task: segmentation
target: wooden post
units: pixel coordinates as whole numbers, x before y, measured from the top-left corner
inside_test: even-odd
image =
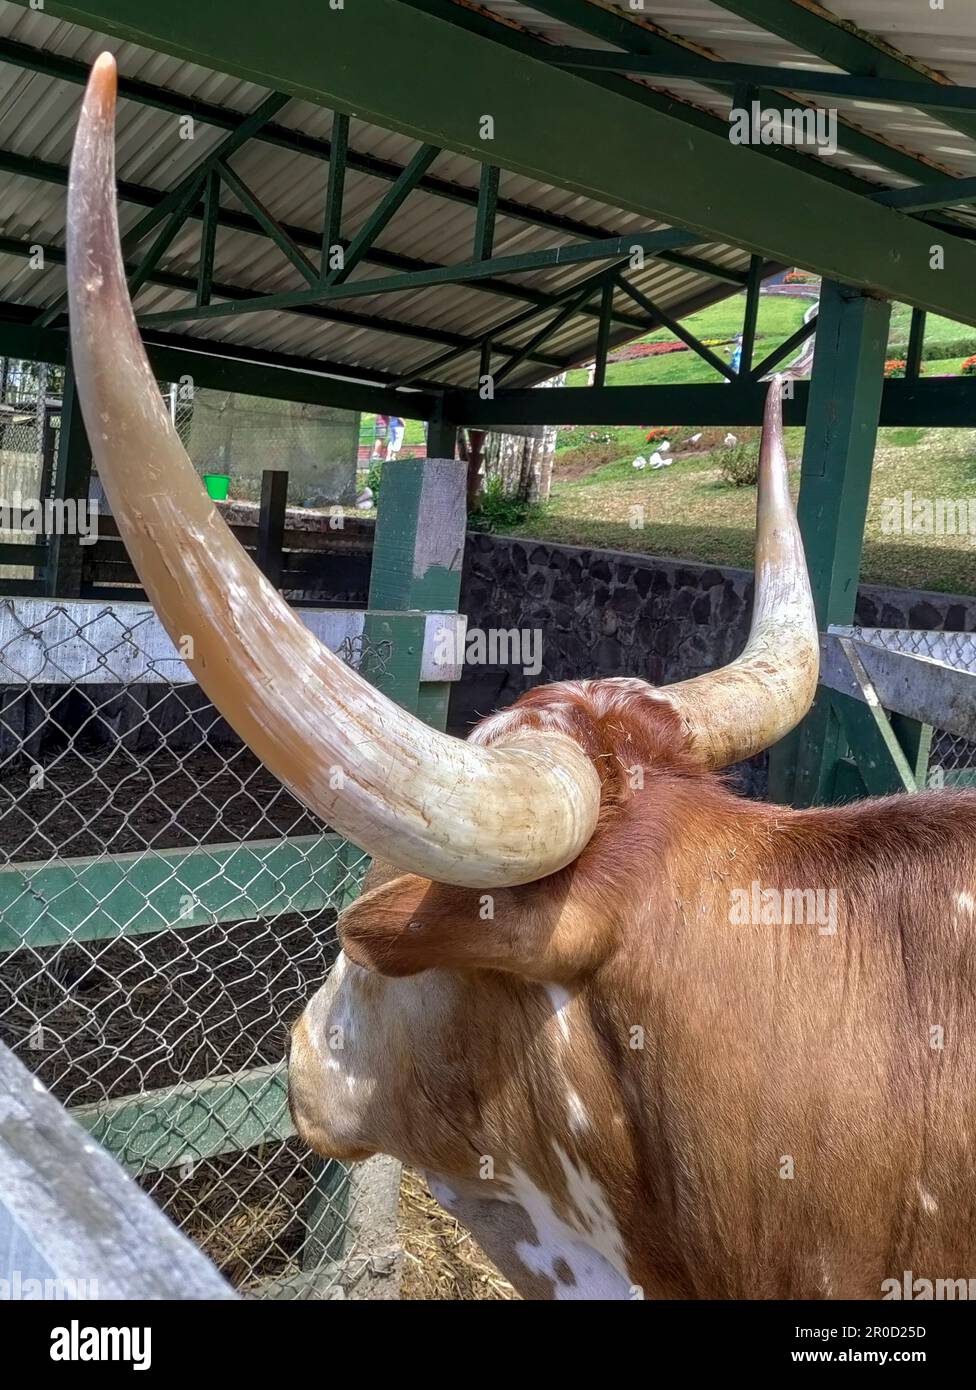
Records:
[[[288,471],[267,469],[262,472],[262,483],[255,562],[275,589],[280,588],[283,563],[283,544],[288,483]]]
[[[399,625],[409,643],[415,641],[418,632],[423,646],[423,612],[457,612],[466,527],[466,465],[460,460],[430,457],[423,459],[405,459],[386,464],[383,470],[374,547],[366,632],[380,620],[374,615],[383,614],[382,623]],[[426,721],[442,729],[446,724],[450,686],[446,683],[418,683],[422,651],[416,653],[417,687],[416,703],[409,705]]]
[[[454,459],[457,452],[458,427],[445,418],[442,411],[438,410],[428,423],[427,438],[427,456],[436,459]]]
[[[55,499],[73,500],[87,506],[92,466],[92,459],[75,387],[74,375],[69,362],[66,368],[57,461],[55,471],[53,494]],[[77,534],[51,535],[48,540],[48,560],[45,589],[49,596],[76,598],[81,594],[83,550]]]
[[[880,408],[890,309],[888,303],[832,282],[823,282],[807,415],[798,514],[806,551],[819,626],[853,621],[871,476]],[[770,752],[769,799],[807,806],[831,799],[835,768],[847,752],[847,739],[831,693],[821,686],[813,709],[800,726]]]

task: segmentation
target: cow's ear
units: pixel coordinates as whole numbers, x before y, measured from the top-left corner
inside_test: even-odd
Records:
[[[389,976],[405,976],[429,969],[497,969],[544,981],[567,983],[594,969],[609,948],[609,926],[575,906],[568,888],[558,889],[552,878],[541,885],[483,891],[438,884],[414,875],[402,875],[363,894],[340,918],[339,931],[345,953],[359,965]]]

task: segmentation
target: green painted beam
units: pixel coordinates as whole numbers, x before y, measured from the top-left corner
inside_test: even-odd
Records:
[[[739,372],[747,378],[751,373],[753,355],[756,336],[762,277],[762,266],[759,258],[754,255],[751,259],[746,292],[746,299],[743,318],[741,350]]]
[[[926,315],[923,310],[912,310],[908,346],[906,356],[906,377],[911,380],[917,381],[919,377],[924,341],[926,322]]]
[[[200,321],[261,311],[278,310],[345,299],[400,292],[405,293],[446,285],[466,285],[488,277],[532,272],[552,268],[625,258],[638,248],[652,257],[660,250],[695,242],[695,235],[679,230],[670,229],[647,233],[640,232],[593,242],[464,262],[399,276],[372,277],[351,282],[341,278],[321,286],[269,295],[254,295],[222,304],[197,307],[193,305],[137,316],[141,325],[165,324],[186,319]]]
[[[335,308],[299,306],[293,312],[413,339],[464,345],[464,335],[379,315],[366,316]],[[68,167],[49,161],[25,157],[8,150],[0,150],[0,172],[66,187]],[[471,287],[497,297],[545,307],[556,297],[532,287],[491,277],[473,282]],[[404,273],[442,268],[439,264],[372,246],[364,253],[363,261]],[[213,214],[218,226],[265,238],[266,234],[258,220],[249,213],[217,206]],[[147,186],[123,180],[117,183],[118,200],[153,209],[165,195]],[[170,272],[154,271],[145,277],[148,282],[199,296],[200,286],[193,278]],[[729,285],[741,282],[742,276],[694,257],[683,257],[677,262]],[[320,250],[320,235],[308,228],[282,223],[281,231],[298,247]],[[36,239],[0,238],[4,252],[27,258]],[[255,291],[234,285],[212,284],[212,292],[222,298],[246,298]],[[203,221],[205,238],[209,202],[206,195],[202,202],[189,207],[188,218]],[[50,264],[64,264],[64,250],[58,246],[45,246],[45,255]],[[63,295],[48,318],[52,322],[64,304]],[[639,324],[620,314],[618,322]],[[662,258],[678,258],[680,253],[662,253]],[[561,371],[565,364],[555,361],[548,364]]]
[[[885,78],[867,74],[831,73],[796,67],[782,67],[711,60],[688,49],[687,56],[634,54],[559,46],[554,50],[553,65],[574,71],[594,70],[638,75],[688,79],[709,85],[733,88],[740,84],[847,99],[899,104],[926,110],[939,118],[952,112],[976,113],[976,88],[926,81]],[[640,10],[634,10],[634,18],[640,17]]]
[[[804,542],[818,624],[822,632],[832,623],[848,624],[853,621],[868,500],[884,382],[883,374],[891,305],[829,282],[822,286],[816,344],[807,411],[797,513]],[[818,804],[831,797],[838,762],[849,754],[844,723],[829,690],[821,685],[813,709],[801,725],[770,751],[769,798],[798,805]]]
[[[630,6],[625,14],[614,8],[594,5],[585,0],[539,0],[537,8],[577,29],[627,50],[630,54],[647,56],[656,62],[698,65],[706,61],[683,40],[654,24],[653,29],[645,24],[640,5]],[[841,117],[838,121],[838,141],[844,149],[909,178],[923,180],[932,175],[933,166],[896,143],[889,143]],[[709,128],[702,123],[704,114],[690,106],[676,105],[666,92],[660,93],[617,74],[592,70],[576,74],[583,79],[626,92],[632,100],[647,104],[669,103],[698,128]],[[825,181],[869,191],[870,187],[829,161],[819,161],[796,149],[770,145],[759,150],[764,157],[798,167]],[[786,97],[773,87],[755,85],[749,78],[749,68],[743,68],[744,80],[734,81],[733,102],[738,106],[749,105],[755,98],[765,110],[783,111],[796,106],[795,98]],[[449,0],[411,0],[423,8],[433,5],[441,12]],[[549,62],[561,51],[548,45],[538,56]],[[721,123],[723,138],[727,138],[728,125],[709,113],[704,120]],[[728,83],[712,83],[713,89],[725,94]]]
[[[733,382],[736,378],[736,373],[708,347],[702,343],[678,320],[674,318],[640,291],[621,278],[621,287],[649,316],[651,322],[665,326],[702,359],[728,380]]]
[[[593,385],[598,388],[605,386],[607,359],[610,343],[611,319],[614,296],[616,289],[616,276],[606,279],[601,292],[601,309],[594,358],[594,366]]]
[[[274,43],[269,45],[265,12],[218,0],[204,6],[181,0],[161,10],[155,0],[49,0],[46,12],[342,111],[429,143],[437,142],[482,161],[487,153],[480,118],[487,109],[494,115],[491,163],[692,231],[703,241],[716,240],[807,267],[825,276],[970,323],[976,323],[976,247],[961,241],[947,245],[944,269],[930,268],[931,229],[800,169],[729,141],[682,118],[610,91],[392,0],[346,7],[339,18],[324,6],[311,11],[299,0],[278,0]],[[416,73],[427,71],[464,74],[464,82],[417,83]]]
[[[320,277],[324,281],[330,269],[329,262],[332,249],[340,245],[345,182],[348,157],[349,118],[345,113],[336,113],[333,120],[331,148],[326,192],[325,213],[320,260]],[[368,252],[365,259],[369,259]]]
[[[817,316],[813,315],[807,322],[803,323],[766,356],[762,361],[751,369],[748,375],[754,379],[760,380],[816,331]]]
[[[295,1135],[287,1103],[287,1069],[285,1061],[98,1103],[71,1108],[71,1115],[129,1172],[135,1176],[248,1150],[264,1142],[279,1143]]]
[[[266,918],[292,911],[311,913],[344,905],[366,869],[363,855],[336,834],[248,842],[9,865],[0,869],[0,953],[28,946],[34,949],[76,941],[97,941],[253,918]]]
[[[493,251],[500,171],[495,165],[483,164],[481,172],[475,228],[473,254],[473,259],[490,259]]]
[[[201,232],[200,255],[197,274],[196,301],[199,305],[208,304],[211,300],[216,240],[220,214],[220,178],[218,170],[211,170],[207,177],[204,196],[203,222]]]
[[[530,357],[551,335],[557,332],[572,318],[580,313],[599,288],[601,288],[601,311],[600,332],[597,345],[597,358],[602,354],[603,369],[596,372],[600,379],[597,384],[603,385],[612,306],[613,282],[616,272],[616,266],[608,272],[602,272],[598,277],[590,277],[578,292],[569,297],[563,308],[534,334],[521,349],[510,355],[505,363],[495,371],[494,384],[496,388],[525,360]],[[499,345],[498,352],[505,352],[504,348]]]
[[[384,378],[376,385],[363,384],[378,375],[367,369],[357,369],[358,381],[344,380],[342,374],[350,370],[347,365],[236,346],[230,349],[221,344],[173,335],[142,335],[155,375],[159,381],[175,381],[189,374],[196,385],[283,400],[335,406],[352,410],[397,414],[409,419],[428,419],[436,407],[436,398],[426,390],[398,391],[388,389]],[[0,354],[64,365],[67,352],[67,333],[61,329],[40,329],[24,318],[22,306],[1,304],[0,316]]]
[[[329,288],[342,284],[364,257],[366,253],[393,219],[396,213],[412,192],[416,190],[420,180],[440,153],[440,149],[436,144],[424,143],[415,153],[401,175],[370,213],[345,250],[343,264],[327,275],[325,283]]]
[[[221,179],[255,219],[267,236],[311,286],[319,283],[319,270],[304,253],[300,247],[241,178],[222,160],[218,160],[215,166]]]
[[[976,177],[962,178],[949,177],[907,188],[881,191],[873,195],[873,200],[882,205],[913,213],[931,210],[976,201]]]
[[[710,384],[589,388],[553,388],[543,392],[521,387],[497,392],[493,400],[482,400],[476,391],[451,391],[445,396],[445,409],[452,420],[461,427],[502,428],[506,423],[559,425],[670,424],[729,427],[761,424],[766,385],[755,380],[728,385]],[[976,378],[957,378],[892,379],[884,382],[880,424],[887,427],[921,425],[942,428],[971,428],[976,415]],[[810,386],[806,380],[796,380],[793,398],[784,400],[784,419],[787,425],[804,425]]]
[[[830,15],[823,9],[786,0],[716,0],[721,8],[787,40],[798,48],[852,74],[871,77],[881,82],[896,81],[922,85],[928,80],[940,93],[948,89],[933,82],[921,61],[913,59],[860,29],[848,20]],[[940,120],[976,139],[976,114],[942,110]]]

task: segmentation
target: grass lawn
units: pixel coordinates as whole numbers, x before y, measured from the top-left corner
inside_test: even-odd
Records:
[[[696,430],[682,427],[671,439],[677,461],[668,469],[637,471],[631,465],[637,454],[648,458],[655,446],[646,442],[646,427],[561,428],[558,442],[551,500],[507,533],[583,545],[627,550],[751,567],[753,555],[755,488],[733,488],[720,479],[718,452],[726,430],[705,430],[693,451],[687,443]],[[861,573],[865,581],[962,593],[976,593],[976,536],[893,537],[882,534],[882,500],[911,490],[919,497],[976,500],[976,430],[897,429],[879,432]],[[724,379],[692,351],[608,363],[607,385],[710,383]],[[758,362],[800,326],[811,299],[767,294],[760,299],[754,360]],[[923,376],[956,375],[966,352],[976,349],[976,330],[932,314],[926,319],[926,346],[946,344],[946,355],[921,362]],[[741,330],[745,294],[740,293],[684,319],[687,328],[728,361],[732,337]],[[893,305],[888,356],[904,356],[912,313],[905,305]],[[797,464],[802,450],[803,430],[786,430],[789,456]],[[423,440],[421,423],[406,422],[406,444]],[[567,373],[567,386],[585,386],[587,373],[582,368]],[[639,340],[647,343],[672,339],[670,331],[660,328]],[[756,439],[758,431],[739,429],[739,439]]]
[[[753,563],[755,487],[732,488],[721,480],[714,450],[680,458],[668,469],[637,471],[632,466],[633,453],[582,476],[561,477],[558,456],[551,500],[508,533],[587,546],[618,549],[748,567]],[[867,582],[963,593],[976,593],[976,536],[891,537],[882,533],[883,499],[910,491],[920,497],[976,498],[976,430],[880,430],[865,535],[862,578]],[[785,431],[795,490],[804,431],[795,427]],[[756,438],[757,431],[739,430],[739,439]]]

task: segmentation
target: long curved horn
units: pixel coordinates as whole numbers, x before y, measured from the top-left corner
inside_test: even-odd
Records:
[[[208,697],[260,759],[296,796],[353,842],[401,868],[442,882],[484,888],[524,883],[546,876],[573,861],[592,835],[601,801],[597,773],[577,745],[564,735],[534,733],[483,748],[434,731],[389,701],[318,642],[265,579],[216,512],[165,410],[139,337],[126,284],[118,235],[114,190],[115,62],[103,53],[90,74],[75,141],[68,197],[68,277],[73,368],[92,451],[111,509],[138,575],[166,630],[177,645],[193,642],[188,663]]]
[[[677,710],[688,733],[691,746],[708,768],[719,769],[764,750],[790,731],[807,714],[815,696],[819,672],[819,641],[817,623],[799,528],[790,495],[782,422],[782,377],[775,376],[769,386],[765,404],[758,483],[755,599],[749,637],[742,654],[725,668],[663,688],[661,693]]]

